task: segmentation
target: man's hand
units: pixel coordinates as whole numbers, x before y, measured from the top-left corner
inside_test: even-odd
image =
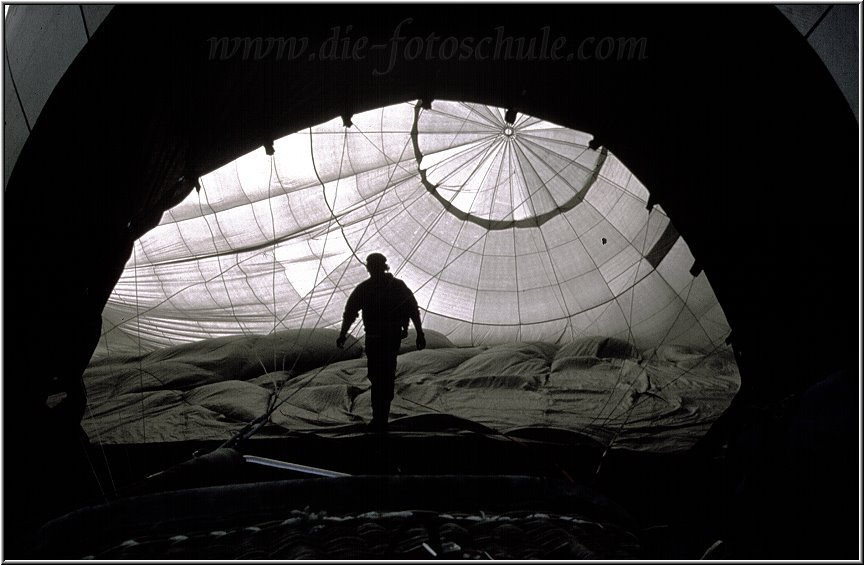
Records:
[[[336,344],[339,349],[343,349],[346,341],[347,336],[345,334],[341,334],[336,340]]]
[[[426,343],[425,336],[422,332],[418,332],[416,342],[416,346],[417,350],[422,350],[426,347]]]
[[[402,327],[401,330],[400,339],[403,339],[407,337],[408,335],[408,328],[406,327]]]

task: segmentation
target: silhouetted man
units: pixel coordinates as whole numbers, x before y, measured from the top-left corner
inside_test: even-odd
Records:
[[[394,395],[396,365],[401,339],[407,336],[409,318],[413,323],[417,333],[416,345],[418,350],[424,349],[426,344],[416,300],[407,285],[390,273],[385,257],[379,253],[372,253],[367,257],[366,268],[371,277],[358,285],[350,295],[345,307],[340,335],[336,342],[339,348],[343,347],[349,330],[361,310],[365,331],[365,347],[367,359],[367,377],[372,384],[371,398],[373,411],[373,419],[370,425],[374,430],[384,430],[387,426],[391,401]]]

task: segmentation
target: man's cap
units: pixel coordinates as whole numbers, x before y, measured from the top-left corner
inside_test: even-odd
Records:
[[[366,261],[366,265],[368,268],[382,270],[386,271],[389,270],[389,266],[387,264],[387,260],[385,256],[379,253],[373,253],[368,255]]]

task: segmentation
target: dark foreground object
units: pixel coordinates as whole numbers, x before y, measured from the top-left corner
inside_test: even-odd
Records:
[[[271,559],[479,558],[506,559],[631,559],[643,556],[632,519],[619,506],[589,488],[557,480],[517,476],[480,477],[462,476],[362,476],[278,481],[193,489],[132,497],[74,512],[47,524],[40,537],[38,553],[42,558],[78,559],[91,557],[99,559]]]

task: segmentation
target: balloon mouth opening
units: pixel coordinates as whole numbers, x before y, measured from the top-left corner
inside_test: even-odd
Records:
[[[514,133],[514,131],[512,127],[505,127],[503,131],[504,135],[507,137],[512,137]]]

